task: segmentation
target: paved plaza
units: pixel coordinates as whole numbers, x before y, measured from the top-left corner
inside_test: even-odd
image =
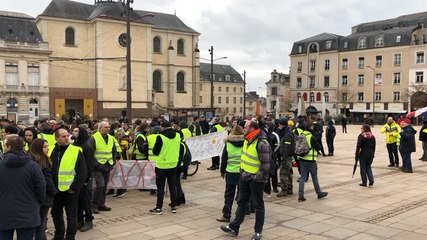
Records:
[[[265,197],[266,218],[263,233],[263,239],[361,239],[365,240],[376,239],[427,239],[427,162],[418,161],[422,151],[421,145],[416,134],[417,152],[412,154],[412,158],[414,173],[403,173],[396,168],[388,168],[388,156],[385,144],[385,136],[379,133],[380,126],[376,126],[372,129],[377,141],[377,148],[373,165],[375,183],[373,187],[359,187],[360,177],[358,173],[352,178],[356,140],[360,130],[360,125],[348,125],[348,134],[341,133],[341,126],[337,126],[337,136],[335,140],[335,156],[318,158],[318,171],[320,184],[323,191],[328,191],[329,195],[324,199],[318,200],[313,188],[311,178],[306,184],[306,202],[297,202],[297,170],[294,179],[294,195],[290,197],[278,198],[273,194],[269,197]],[[207,171],[206,168],[210,166],[210,159],[203,161],[197,174],[183,181],[183,188],[186,195],[187,204],[179,207],[175,215],[167,207],[169,200],[165,198],[164,215],[149,215],[149,209],[155,207],[155,196],[135,190],[130,191],[122,198],[118,199],[108,196],[107,205],[113,207],[112,211],[95,215],[94,229],[86,233],[77,232],[76,240],[93,239],[99,240],[116,239],[136,240],[147,239],[233,239],[219,229],[221,223],[214,220],[222,214],[224,183],[218,171]],[[250,239],[253,232],[254,214],[250,214],[241,226],[239,236],[234,239]],[[50,235],[54,230],[51,218],[49,224]],[[418,132],[422,126],[415,126]],[[234,204],[233,211],[237,208]]]

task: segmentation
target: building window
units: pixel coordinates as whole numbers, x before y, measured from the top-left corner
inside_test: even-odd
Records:
[[[226,91],[228,94],[229,90],[229,87],[226,87]]]
[[[298,62],[297,65],[297,71],[299,74],[302,70],[302,62]]]
[[[347,86],[348,84],[348,79],[347,75],[343,75],[342,78],[342,84],[343,86]]]
[[[313,92],[310,92],[310,102],[314,102],[315,99],[314,94]]]
[[[237,102],[237,98],[235,97],[233,97],[233,104],[236,104]]]
[[[343,70],[347,70],[348,68],[348,60],[349,59],[346,58],[342,59],[342,68]]]
[[[358,60],[358,67],[359,69],[363,69],[364,67],[364,57],[359,57]]]
[[[302,45],[298,45],[298,53],[302,53]]]
[[[185,92],[185,84],[184,73],[180,72],[177,75],[177,92]]]
[[[226,97],[226,104],[229,104],[229,97]]]
[[[74,46],[75,44],[75,32],[73,28],[72,27],[68,27],[67,29],[66,27],[65,34],[65,45]]]
[[[218,92],[221,92],[222,91],[222,87],[220,86],[218,86]]]
[[[203,84],[199,84],[199,91],[203,91]]]
[[[322,101],[321,97],[321,93],[319,91],[316,95],[316,101],[319,101],[317,102]]]
[[[393,76],[394,76],[393,80],[393,84],[396,85],[400,85],[401,81],[401,74],[399,71],[398,73],[394,73]]]
[[[359,102],[363,102],[364,100],[364,92],[358,92],[358,100]]]
[[[399,36],[396,36],[396,43],[400,43],[401,41],[401,35],[397,35]]]
[[[160,53],[161,51],[161,43],[160,38],[156,36],[155,38],[154,36],[153,43],[153,52]]]
[[[37,87],[40,85],[40,77],[39,66],[30,66],[27,68],[28,80],[28,86]]]
[[[423,83],[423,72],[416,72],[416,81],[414,82],[419,83]]]
[[[177,54],[182,55],[184,54],[184,41],[181,39],[180,38],[177,42]]]
[[[236,114],[236,107],[233,107],[233,114]]]
[[[329,101],[329,94],[330,93],[326,92],[324,94],[324,99],[325,103],[328,103]]]
[[[358,49],[361,49],[366,48],[366,37],[360,37],[358,40]]]
[[[162,91],[162,77],[160,71],[157,71],[157,70],[153,72],[153,90],[154,90],[158,92]]]
[[[384,40],[383,35],[379,35],[375,37],[375,47],[382,47],[384,44]]]
[[[276,104],[277,104],[276,101],[272,101],[270,105],[270,109],[271,111],[275,110]]]
[[[325,64],[324,69],[328,71],[330,68],[330,60],[329,59],[325,59]]]
[[[272,96],[276,96],[277,94],[277,87],[272,87],[271,90],[271,94]]]
[[[331,49],[332,42],[333,41],[329,40],[327,41],[326,42],[325,47],[327,50]]]
[[[424,52],[417,52],[416,55],[416,63],[419,64],[424,63]]]
[[[12,65],[7,65],[5,66],[6,80],[6,86],[18,86],[18,67],[19,66],[15,65],[10,64]]]
[[[396,91],[394,92],[393,93],[393,101],[395,102],[399,102],[400,100],[400,92]]]
[[[222,100],[220,96],[218,98],[218,104],[221,104]]]
[[[299,76],[297,79],[296,86],[296,88],[301,88],[302,86],[302,80]]]
[[[376,56],[376,61],[375,66],[379,68],[380,67],[382,66],[382,56]]]
[[[381,101],[382,100],[382,96],[381,92],[375,92],[375,101]]]
[[[14,98],[9,98],[7,101],[6,107],[9,108],[17,108],[18,106],[18,101]]]
[[[374,79],[375,81],[375,85],[382,85],[382,73],[376,73],[375,75],[375,79]]]
[[[241,87],[240,90],[241,93],[243,93],[243,87]]]
[[[315,72],[316,68],[316,61],[315,60],[311,60],[310,63],[310,70],[311,72]]]
[[[226,107],[226,112],[228,115],[229,111],[229,107]]]
[[[347,101],[347,93],[342,93],[342,99],[343,101]]]
[[[346,48],[344,49],[348,48],[348,41],[346,41],[348,40],[344,41],[343,48]]]
[[[365,78],[364,80],[364,75],[358,75],[358,84],[359,86],[363,86],[364,84]]]
[[[237,88],[235,87],[233,87],[233,92],[236,93],[237,92]]]
[[[314,76],[310,76],[310,80],[309,87],[311,88],[315,88],[315,77]]]
[[[329,84],[330,78],[329,76],[325,76],[324,79],[324,87],[327,88],[328,88],[330,83]]]
[[[243,107],[238,108],[240,109],[240,113],[243,113]]]
[[[240,104],[244,103],[243,102],[243,97],[240,97]]]
[[[199,96],[199,103],[202,104],[203,103],[202,99],[203,101],[203,97],[201,96]]]
[[[401,64],[401,55],[400,53],[398,54],[394,54],[394,66],[400,66]]]

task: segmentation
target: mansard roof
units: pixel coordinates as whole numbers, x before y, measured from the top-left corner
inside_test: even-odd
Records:
[[[126,7],[122,1],[98,1],[93,5],[67,0],[52,0],[44,11],[40,16],[54,17],[90,21],[96,18],[108,18],[120,20],[125,20],[123,14]],[[185,24],[175,15],[137,10],[131,12],[130,18],[131,18],[133,22],[139,22],[148,24],[152,24],[154,28],[187,32],[198,34],[195,30]],[[149,13],[153,13],[154,17],[147,17],[143,18],[141,17]]]
[[[230,77],[230,82],[236,82],[243,83],[243,79],[241,75],[230,65],[226,65],[214,64],[213,66],[213,70],[215,77],[214,81],[224,81],[225,83],[225,76],[229,75]],[[200,76],[202,81],[209,81],[209,77],[211,73],[211,64],[209,63],[200,63]]]
[[[328,33],[324,32],[324,33],[319,34],[302,40],[294,43],[293,46],[292,50],[291,55],[298,54],[303,54],[307,53],[307,49],[308,45],[315,42],[319,43],[319,51],[329,51],[338,50],[339,46],[339,42],[342,37],[342,36],[330,33]],[[326,43],[327,41],[331,41],[331,47],[329,48],[326,47]],[[298,49],[301,45],[302,50],[300,53]]]
[[[27,14],[21,13],[12,12],[4,11],[0,11],[0,39],[6,41],[15,42],[38,43],[43,41],[42,37],[35,23],[35,19]]]

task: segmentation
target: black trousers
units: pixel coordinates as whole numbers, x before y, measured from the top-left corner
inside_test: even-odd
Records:
[[[109,179],[110,172],[108,171],[95,171],[94,174],[94,178],[96,186],[94,191],[93,193],[93,197],[92,201],[93,205],[97,206],[98,207],[105,206],[106,193],[106,189]]]
[[[176,207],[176,202],[177,194],[175,181],[176,175],[176,168],[170,169],[160,169],[156,167],[155,170],[156,176],[157,196],[157,200],[156,207],[161,209],[163,206],[164,195],[165,189],[166,180],[167,180],[170,193],[171,208],[172,207]]]
[[[77,230],[77,208],[78,206],[79,192],[71,194],[67,192],[57,192],[54,197],[53,206],[51,212],[55,229],[54,239],[63,239],[65,233],[65,239],[70,240],[74,240]],[[67,228],[65,232],[65,227],[63,215],[63,209],[65,209],[66,215],[67,224]]]
[[[222,211],[224,219],[225,218],[231,219],[232,207],[233,203],[236,196],[236,192],[238,185],[239,184],[234,184],[226,183],[225,187],[224,198],[224,205]]]
[[[78,214],[78,222],[82,222],[87,221],[85,222],[90,222],[94,219],[92,209],[91,203],[92,195],[92,179],[87,182],[87,185],[84,185],[80,191],[79,197]]]
[[[177,167],[175,179],[175,183],[177,195],[176,200],[177,205],[184,204],[186,203],[185,199],[185,195],[182,188],[181,180],[180,176],[182,172],[183,172],[185,168],[184,166],[179,166],[181,167]]]

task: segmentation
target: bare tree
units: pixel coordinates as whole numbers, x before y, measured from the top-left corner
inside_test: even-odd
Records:
[[[338,106],[336,107],[341,108],[345,111],[344,112],[345,114],[346,110],[350,103],[355,102],[357,95],[355,88],[354,89],[350,83],[350,85],[340,86],[342,87],[338,88],[337,89],[334,95],[335,95],[335,99],[337,103]]]
[[[410,98],[411,105],[411,109],[408,109],[408,110],[421,108],[427,106],[427,93],[426,95],[427,89],[427,85],[413,84],[409,86],[409,87],[405,92],[403,97],[407,97],[408,101]]]

